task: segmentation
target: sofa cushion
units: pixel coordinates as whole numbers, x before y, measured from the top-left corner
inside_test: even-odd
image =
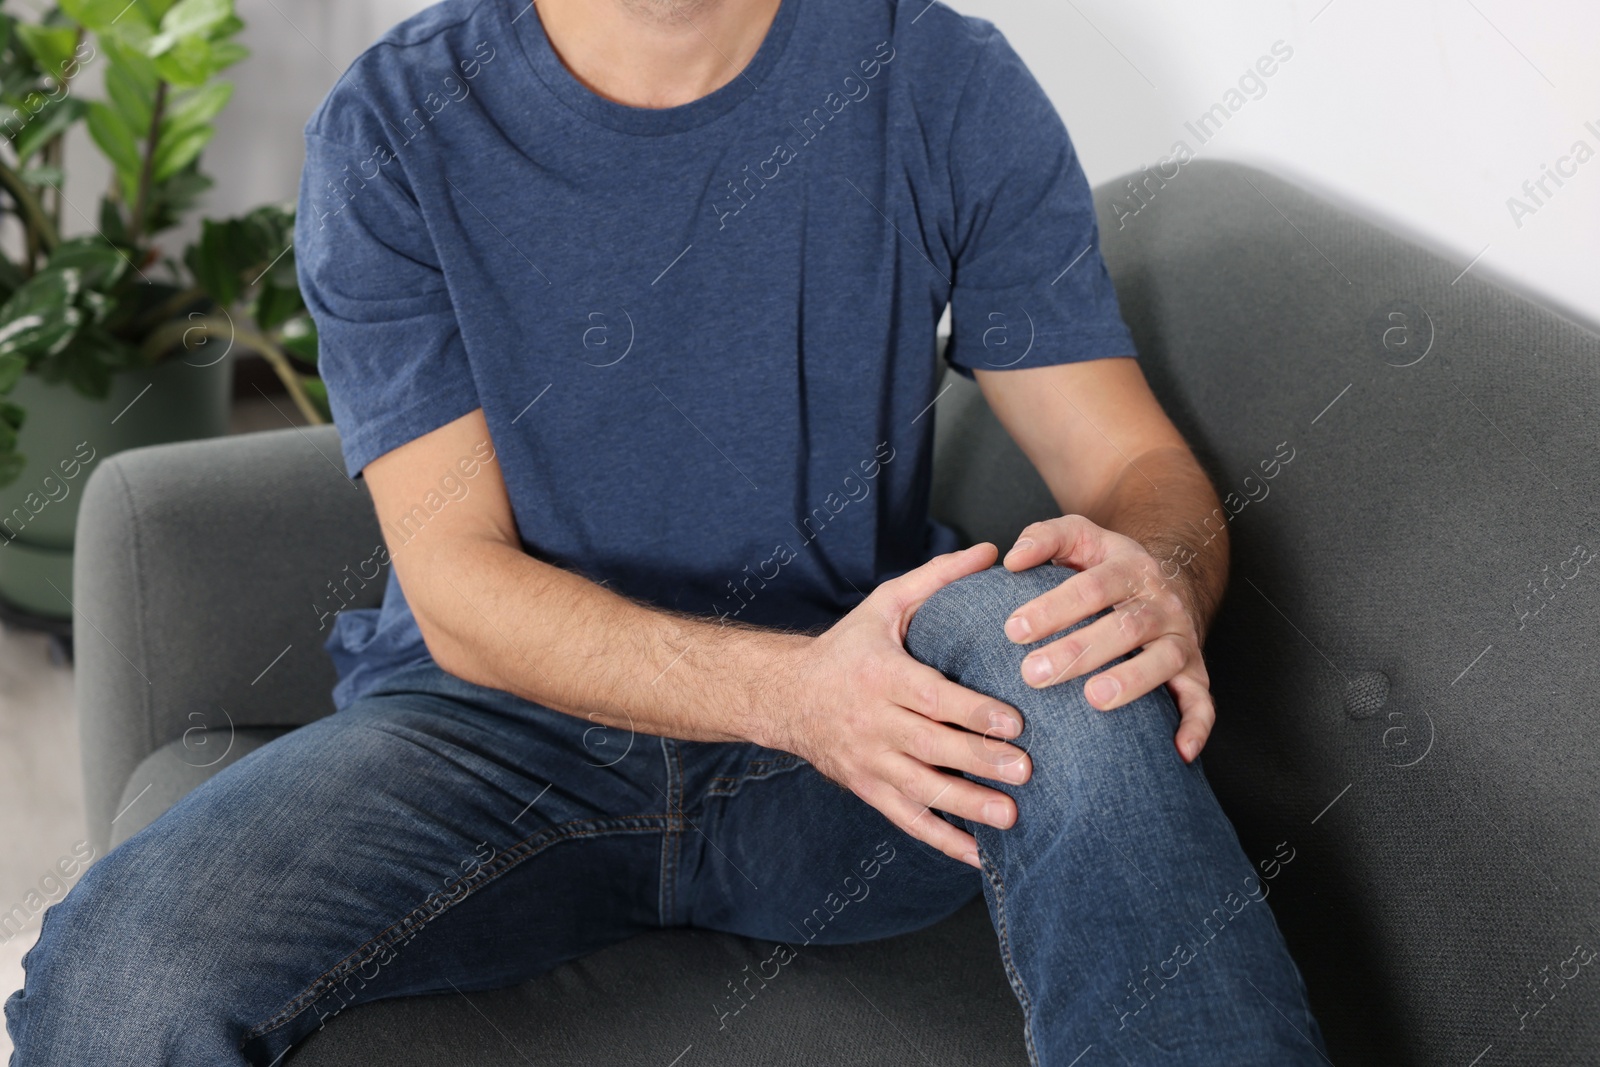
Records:
[[[987,911],[981,898],[930,929],[892,939],[858,945],[806,947],[734,1013],[729,982],[740,982],[772,956],[773,944],[702,931],[670,930],[642,935],[513,988],[400,999],[350,1008],[299,1045],[286,1062],[294,1067],[347,1067],[402,1063],[409,1067],[525,1067],[529,1064],[763,1067],[848,1064],[863,1067],[1026,1067],[1021,1011],[1007,984]]]
[[[211,717],[195,713],[192,725],[181,739],[161,747],[140,762],[122,792],[111,825],[110,847],[115,847],[147,826],[184,796],[213,775],[274,739],[288,732],[288,728],[234,728],[220,709]]]

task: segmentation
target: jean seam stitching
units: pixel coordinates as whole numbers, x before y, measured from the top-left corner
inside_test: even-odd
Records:
[[[306,1010],[352,971],[365,965],[379,949],[410,941],[428,924],[526,860],[562,841],[607,834],[653,829],[661,822],[658,816],[642,815],[571,821],[542,829],[501,851],[494,864],[485,866],[489,873],[464,883],[468,888],[459,898],[446,891],[437,891],[319,976],[304,990],[270,1018],[247,1031],[240,1042],[240,1047],[285,1025]],[[408,920],[421,912],[424,916],[403,939],[394,935]],[[441,896],[449,901],[435,910],[431,904]],[[534,843],[543,834],[545,839]]]
[[[1033,1003],[1013,958],[1008,924],[1005,912],[1005,888],[1003,876],[990,862],[983,862],[983,870],[995,892],[997,929],[1003,965],[1024,1014],[1024,1036],[1030,1063],[1037,1067],[1039,1062],[1033,1034],[1033,1024],[1034,1016]]]
[[[674,802],[674,793],[679,790],[674,775],[673,749],[676,743],[671,739],[663,737],[661,741],[665,779],[664,799],[666,806],[662,831],[660,866],[660,881],[658,887],[658,925],[666,927],[672,914],[671,895],[672,873],[676,863],[676,848],[678,824],[681,817],[681,800]]]
[[[677,766],[678,812],[679,817],[674,855],[673,880],[670,890],[671,915],[675,920],[677,907],[678,883],[682,868],[682,840],[684,836],[683,830],[688,821],[684,809],[686,798],[686,779],[682,759],[682,744],[674,740],[673,747],[674,758]]]

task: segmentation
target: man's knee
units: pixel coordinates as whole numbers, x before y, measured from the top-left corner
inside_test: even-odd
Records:
[[[1018,607],[1060,585],[1077,572],[1071,568],[1049,564],[1014,573],[998,565],[960,579],[934,593],[915,613],[907,633],[906,647],[916,658],[954,676],[985,667],[998,668],[1001,662],[1014,660],[1020,671],[1021,660],[1031,646],[1015,644],[1004,633],[1005,622]]]
[[[63,900],[45,912],[38,941],[25,959],[25,986],[6,1002],[7,1019],[20,1064],[94,1061],[103,1052],[108,1062],[130,1055],[159,1055],[167,1051],[161,1037],[194,1025],[205,1000],[200,940],[185,929],[183,869],[155,864],[124,845],[94,864]]]
[[[1086,679],[1122,659],[1121,655],[1085,674],[1040,689],[1029,685],[1021,674],[1021,662],[1028,652],[1092,622],[1108,610],[1029,645],[1012,642],[1004,631],[1004,623],[1018,607],[1056,587],[1077,572],[1070,568],[1046,565],[1015,574],[997,566],[953,582],[930,597],[913,618],[906,640],[907,651],[969,688],[1016,706],[1024,720],[1024,732],[1016,741],[1032,758],[1035,782],[1071,780],[1080,789],[1097,782],[1118,788],[1149,788],[1183,767],[1173,744],[1178,714],[1164,686],[1110,712],[1095,708],[1083,693]]]

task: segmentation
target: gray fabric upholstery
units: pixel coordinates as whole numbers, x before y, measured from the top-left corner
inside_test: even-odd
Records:
[[[306,431],[296,429],[134,450],[106,459],[90,478],[80,512],[74,575],[77,687],[89,830],[97,850],[105,850],[124,791],[139,763],[160,747],[235,727],[299,725],[332,712],[333,667],[320,646],[326,635],[316,605],[335,603],[328,585],[368,559],[381,538],[365,486],[343,476],[336,432],[323,428]],[[382,586],[373,582],[348,594],[364,605],[377,604]],[[145,798],[120,821],[144,816]]]
[[[270,728],[231,728],[220,713],[215,724],[201,723],[197,718],[184,732],[181,738],[157,749],[137,765],[123,790],[112,819],[109,846],[114,848],[147,826],[190,791],[226,767],[289,731],[290,727]]]
[[[1577,944],[1600,949],[1596,928],[1600,589],[1571,547],[1599,550],[1600,337],[1415,246],[1270,175],[1235,165],[1191,162],[1169,181],[1145,178],[1139,212],[1120,181],[1097,191],[1105,251],[1149,378],[1225,493],[1258,495],[1231,521],[1234,579],[1207,651],[1221,718],[1204,763],[1249,855],[1264,861],[1282,841],[1295,855],[1272,882],[1272,906],[1303,970],[1336,1063],[1451,1065],[1568,1062],[1600,1036],[1600,975],[1563,979]],[[118,824],[148,818],[195,780],[184,734],[223,706],[239,729],[292,725],[327,712],[330,678],[311,601],[376,542],[370,506],[338,473],[332,432],[285,433],[132,452],[108,460],[90,483],[79,532],[79,692],[92,827],[98,844],[145,779],[161,779]],[[816,954],[719,1032],[711,996],[760,949],[737,939],[677,931],[639,939],[515,989],[351,1009],[293,1057],[304,1065],[591,1062],[681,1063],[1021,1063],[1019,1026],[982,911],[971,909],[920,936]],[[938,405],[935,512],[971,537],[1001,541],[1055,507],[969,382],[958,380]],[[1295,458],[1264,482],[1260,465],[1286,441]],[[251,684],[285,645],[285,659]]]
[[[1274,882],[1273,908],[1302,968],[1336,1063],[1466,1064],[1493,1045],[1482,1063],[1566,1063],[1600,1036],[1600,977],[1583,968],[1566,989],[1556,975],[1579,942],[1600,951],[1594,910],[1600,878],[1600,656],[1600,566],[1565,565],[1576,544],[1600,552],[1600,337],[1372,224],[1356,219],[1282,180],[1243,167],[1190,163],[1120,230],[1101,191],[1106,256],[1151,382],[1224,491],[1246,494],[1245,479],[1286,440],[1296,456],[1232,522],[1233,582],[1206,651],[1221,715],[1205,766],[1250,855],[1260,860],[1286,840],[1298,857]],[[1515,602],[1548,572],[1550,607],[1523,625]],[[1382,334],[1395,308],[1419,325],[1418,335]],[[1533,993],[1547,974],[1554,1003]]]
[[[728,981],[741,982],[771,956],[772,945],[709,932],[677,930],[651,933],[562,967],[541,979],[511,989],[410,999],[355,1008],[300,1045],[286,1062],[294,1067],[351,1067],[370,1064],[404,1064],[408,1067],[526,1067],[527,1063],[645,1067],[818,1065],[973,1067],[1024,1067],[1028,1062],[1021,1040],[1022,1015],[1005,979],[985,906],[978,899],[946,921],[916,934],[864,945],[805,948],[763,988],[752,981],[754,996],[737,1015],[719,1016],[730,1009]]]

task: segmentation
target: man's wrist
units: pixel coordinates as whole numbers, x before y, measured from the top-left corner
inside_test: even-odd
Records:
[[[745,629],[734,638],[739,650],[727,649],[736,692],[730,708],[729,731],[742,740],[767,748],[790,751],[789,718],[803,704],[802,657],[813,638],[800,634],[751,628]]]
[[[1226,574],[1227,542],[1225,537],[1214,539],[1196,549],[1191,549],[1180,540],[1168,537],[1155,537],[1141,541],[1156,563],[1159,588],[1172,588],[1179,598],[1202,644],[1220,601],[1223,583],[1218,576]]]

